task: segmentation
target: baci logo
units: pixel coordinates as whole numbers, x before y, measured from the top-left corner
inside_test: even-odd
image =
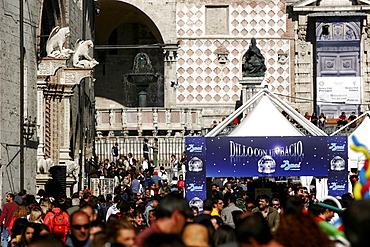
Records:
[[[192,152],[202,152],[203,146],[204,145],[198,146],[197,146],[194,144],[189,144],[187,147],[187,151]]]
[[[332,151],[343,151],[345,150],[345,146],[344,144],[342,145],[338,145],[338,143],[330,143],[329,149]]]
[[[332,182],[331,184],[330,182],[329,189],[330,189],[334,191],[339,190],[345,190],[346,186],[345,184],[340,184],[336,182]]]
[[[204,185],[199,185],[198,183],[198,185],[194,183],[190,183],[189,185],[188,183],[187,190],[188,191],[192,191],[190,192],[195,191],[203,191],[203,189]]]
[[[290,163],[290,161],[288,160],[283,160],[283,164],[279,166],[281,167],[279,168],[283,168],[285,171],[292,170],[300,170],[301,166],[301,162],[295,163]]]

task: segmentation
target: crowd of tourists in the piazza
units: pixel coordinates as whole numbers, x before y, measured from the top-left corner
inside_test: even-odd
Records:
[[[47,191],[41,190],[35,195],[29,195],[25,189],[16,194],[8,193],[6,197],[7,203],[3,206],[0,218],[3,228],[2,237],[2,246],[54,246],[197,246],[201,247],[214,246],[369,246],[370,200],[354,200],[351,193],[343,194],[341,198],[327,199],[321,202],[316,201],[315,193],[309,193],[307,188],[291,181],[277,185],[270,196],[263,194],[251,199],[249,179],[219,178],[213,179],[209,198],[204,200],[201,210],[195,206],[190,207],[180,187],[158,181],[159,190],[141,189],[134,193],[133,188],[137,175],[132,180],[117,184],[113,194],[95,196],[88,188],[73,193],[72,197],[52,198]],[[337,207],[338,200],[342,207]]]
[[[355,200],[350,192],[338,197],[327,197],[321,200],[316,199],[315,186],[305,187],[297,180],[282,177],[279,181],[263,178],[241,177],[221,177],[208,179],[208,197],[200,204],[190,206],[186,199],[186,157],[185,152],[178,158],[171,154],[171,168],[159,165],[154,154],[158,152],[157,139],[151,145],[146,138],[143,148],[143,157],[136,159],[132,153],[123,154],[117,142],[112,148],[111,159],[104,159],[94,173],[101,179],[114,179],[114,189],[112,193],[94,194],[88,186],[67,196],[52,197],[49,191],[40,189],[36,195],[29,194],[24,189],[17,193],[8,193],[0,217],[2,229],[2,246],[34,247],[43,246],[97,247],[104,246],[148,247],[169,246],[209,247],[248,246],[370,246],[370,200]],[[354,175],[351,182],[356,182],[358,176]],[[264,187],[269,190],[257,190]]]

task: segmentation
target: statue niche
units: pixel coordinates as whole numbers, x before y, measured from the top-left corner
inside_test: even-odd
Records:
[[[242,68],[243,77],[264,77],[265,75],[266,68],[264,56],[262,55],[260,50],[256,45],[256,39],[252,37],[250,47],[244,55],[242,61],[243,61]]]

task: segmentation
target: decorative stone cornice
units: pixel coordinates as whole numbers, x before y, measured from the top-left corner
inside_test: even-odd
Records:
[[[44,76],[54,75],[58,69],[63,68],[67,68],[66,64],[67,60],[68,59],[55,58],[51,58],[45,57],[47,58],[41,58],[39,63],[38,66],[37,74],[38,78]]]
[[[163,47],[164,61],[167,62],[176,62],[178,46],[177,44],[165,44]]]
[[[70,85],[74,85],[79,84],[82,79],[88,77],[92,77],[92,69],[78,68],[66,68],[68,69],[58,70],[57,72],[58,82],[61,84]]]

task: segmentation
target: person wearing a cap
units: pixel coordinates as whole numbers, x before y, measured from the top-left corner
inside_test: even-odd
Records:
[[[162,182],[162,178],[157,174],[159,173],[155,171],[155,173],[154,171],[152,177],[151,175],[151,179],[155,184],[156,182],[156,184],[157,186],[157,181]]]

